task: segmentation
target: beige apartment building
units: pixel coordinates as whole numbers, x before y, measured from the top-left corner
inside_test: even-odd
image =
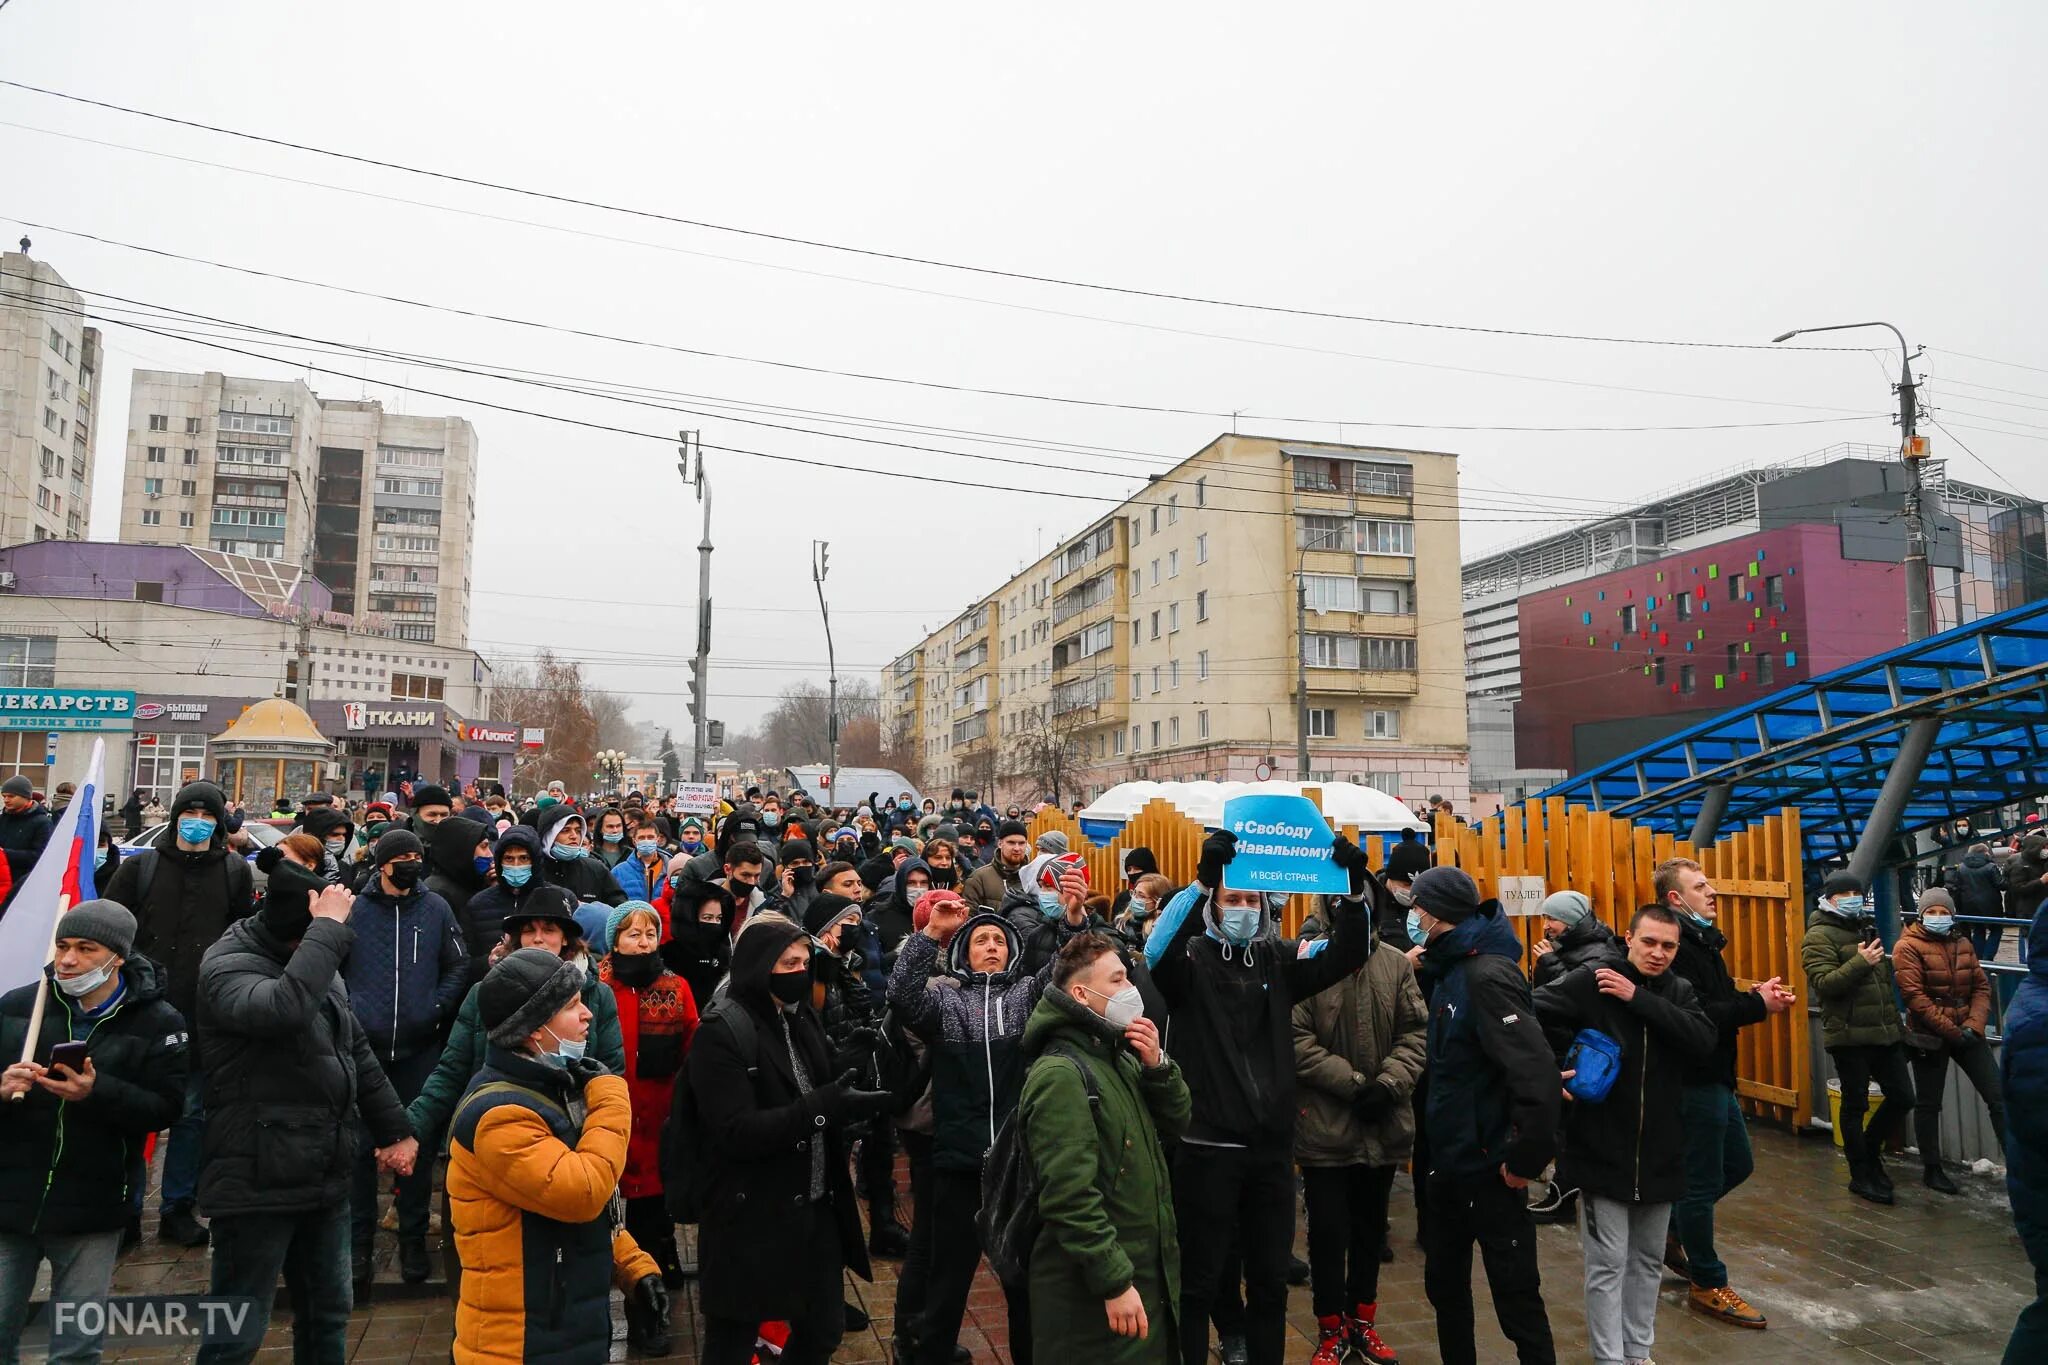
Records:
[[[883,675],[885,736],[893,752],[920,760],[926,788],[972,787],[1009,801],[1093,796],[1124,780],[1248,780],[1298,777],[1296,734],[1306,715],[1310,780],[1360,780],[1414,803],[1438,793],[1463,806],[1469,787],[1463,680],[1456,456],[1444,453],[1225,435],[1074,535],[892,663]]]
[[[312,566],[314,576],[334,592],[334,609],[393,639],[463,647],[468,644],[478,439],[464,418],[397,414],[375,401],[324,399],[302,382],[139,370],[133,373],[119,539],[128,543],[198,545],[226,553]]]
[[[93,471],[94,399],[101,358],[101,333],[84,323],[82,298],[53,268],[29,256],[26,238],[21,251],[0,254],[0,546],[45,539],[83,540],[89,533],[89,505]]]

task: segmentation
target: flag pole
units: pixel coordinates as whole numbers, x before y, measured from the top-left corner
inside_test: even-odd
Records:
[[[28,1022],[22,1055],[19,1060],[24,1063],[33,1061],[48,1002],[50,981],[47,969],[38,981],[36,999]],[[56,917],[52,920],[51,938],[44,960],[45,969],[54,959],[57,925],[70,907],[71,897],[67,894],[59,897]],[[25,1097],[25,1091],[9,1097],[11,1101],[18,1102]]]

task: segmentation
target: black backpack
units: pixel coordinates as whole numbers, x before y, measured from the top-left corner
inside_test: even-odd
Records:
[[[706,1144],[693,1087],[686,1070],[677,1077],[670,1115],[661,1144],[661,1171],[669,1217],[680,1223],[699,1223],[711,1195],[712,1179]],[[699,1020],[699,1031],[714,1018],[725,1019],[742,1056],[753,1057],[756,1038],[754,1021],[746,1009],[721,996],[714,999]],[[757,1069],[750,1064],[748,1071],[750,1079]]]
[[[984,1160],[981,1183],[982,1201],[976,1220],[982,1246],[992,1272],[1002,1284],[1014,1286],[1026,1283],[1032,1252],[1043,1223],[1039,1208],[1041,1181],[1022,1132],[1022,1103],[1003,1120]],[[1080,1073],[1091,1111],[1099,1122],[1100,1094],[1093,1068],[1079,1055],[1063,1047],[1053,1047],[1042,1055],[1062,1057]]]

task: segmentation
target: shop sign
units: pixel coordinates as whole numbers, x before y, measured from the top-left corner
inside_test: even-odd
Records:
[[[178,723],[196,723],[206,720],[211,703],[188,701],[146,701],[138,704],[135,709],[135,720],[144,722],[162,720]]]
[[[0,731],[132,731],[136,707],[134,691],[93,689],[50,688],[19,688],[0,691]]]
[[[372,707],[360,702],[344,702],[342,706],[344,729],[357,733],[373,728],[385,729],[398,728],[436,728],[440,722],[440,713],[435,709],[404,709]]]
[[[496,727],[480,724],[470,723],[459,726],[458,735],[463,740],[486,743],[507,744],[519,743],[520,731],[515,727]]]
[[[525,728],[522,737],[522,747],[530,749],[537,749],[544,748],[546,744],[546,733],[544,728]]]

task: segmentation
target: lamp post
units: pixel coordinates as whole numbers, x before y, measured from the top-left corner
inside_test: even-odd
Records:
[[[615,791],[622,780],[624,763],[627,757],[623,751],[612,749],[598,751],[594,756],[594,763],[600,780],[611,784]]]
[[[1927,449],[1917,436],[1917,386],[1910,367],[1912,352],[1901,330],[1891,323],[1879,321],[1794,329],[1772,338],[1774,345],[1804,334],[1879,327],[1892,331],[1902,351],[1901,375],[1895,387],[1898,396],[1902,459],[1908,476],[1904,500],[1907,546],[1903,567],[1906,573],[1906,634],[1909,642],[1926,638],[1932,631],[1927,537],[1923,513],[1920,462],[1927,457]]]

